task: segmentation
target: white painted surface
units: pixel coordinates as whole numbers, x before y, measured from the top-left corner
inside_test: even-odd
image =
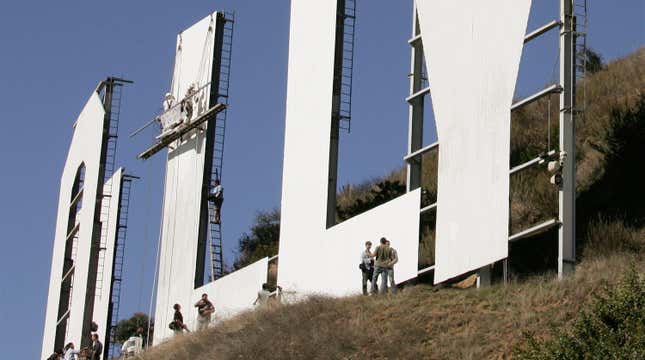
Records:
[[[97,275],[97,283],[102,283],[100,291],[96,294],[93,313],[93,321],[97,323],[98,327],[97,332],[101,341],[105,338],[106,332],[110,325],[107,318],[109,309],[112,274],[113,272],[114,248],[116,239],[120,204],[120,198],[121,180],[123,173],[123,168],[118,168],[104,186],[104,193],[110,194],[110,205],[109,216],[101,215],[101,222],[107,221],[107,232],[105,251],[103,263],[103,272],[99,271]],[[102,282],[98,277],[102,275]]]
[[[296,291],[302,294],[319,293],[342,295],[357,293],[361,290],[361,274],[358,268],[360,252],[364,249],[364,241],[371,240],[375,245],[382,236],[388,237],[398,252],[400,260],[395,272],[397,282],[417,276],[420,191],[412,192],[326,230],[327,183],[330,142],[336,7],[336,0],[321,0],[317,1],[293,0],[291,4],[291,23],[283,174],[278,282],[286,291]]]
[[[268,258],[265,257],[245,267],[194,290],[193,293],[193,303],[200,299],[203,293],[207,293],[210,300],[215,307],[214,321],[222,320],[254,307],[253,303],[262,287],[262,284],[267,282],[268,264]],[[197,309],[193,306],[190,312],[190,321],[194,323],[197,316]]]
[[[168,153],[164,194],[164,203],[162,219],[162,232],[155,316],[159,331],[155,331],[154,342],[159,343],[167,334],[167,325],[172,319],[172,312],[168,312],[176,302],[185,307],[193,302],[192,296],[194,287],[200,212],[200,198],[203,180],[206,135],[199,131],[180,143],[172,145]],[[182,99],[191,83],[198,82],[200,87],[210,81],[211,71],[199,71],[205,61],[209,70],[212,66],[213,58],[212,46],[203,54],[204,47],[208,34],[211,16],[209,15],[180,34],[177,40],[177,47],[181,42],[181,49],[178,53],[175,61],[174,84],[172,92],[176,99]],[[216,12],[211,17],[216,18]]]
[[[492,0],[488,1],[470,0],[416,0],[424,49],[432,92],[432,98],[439,142],[438,194],[435,284],[507,257],[508,247],[510,119],[510,111],[530,8],[531,0]]]
[[[96,194],[99,182],[99,169],[103,124],[105,114],[102,103],[96,92],[92,92],[91,96],[76,121],[73,135],[61,179],[53,253],[42,349],[42,358],[48,357],[54,349],[54,343],[56,330],[66,237],[72,190],[78,168],[84,163],[86,168],[85,173],[83,201],[79,216],[80,229],[76,257],[69,328],[66,341],[80,344],[88,274],[90,247],[91,243]]]
[[[253,303],[263,283],[267,282],[268,258],[263,258],[256,262],[205,285],[191,291],[183,302],[178,302],[182,307],[182,313],[186,324],[191,331],[196,330],[197,309],[193,306],[201,297],[203,293],[208,294],[209,299],[215,307],[215,313],[212,318],[212,322],[216,322],[253,308]],[[168,328],[168,324],[172,321],[174,313],[173,303],[161,311],[157,310],[157,317],[162,312],[161,321],[156,320],[155,332],[160,332],[159,338],[155,333],[155,345],[173,336],[173,331]]]

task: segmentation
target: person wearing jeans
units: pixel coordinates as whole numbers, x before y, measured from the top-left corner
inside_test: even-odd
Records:
[[[398,255],[395,249],[390,246],[390,242],[388,239],[387,244],[390,249],[390,260],[388,264],[387,279],[388,277],[388,285],[391,289],[391,293],[396,293],[397,289],[394,279],[394,266],[398,261]]]
[[[374,255],[372,254],[371,249],[372,244],[369,240],[365,244],[365,250],[361,252],[361,261],[359,267],[362,273],[362,289],[363,295],[368,295],[367,288],[367,282],[372,280],[374,269],[374,263],[373,259]]]
[[[391,252],[389,247],[387,244],[387,239],[383,237],[380,240],[380,244],[375,250],[375,267],[374,274],[372,280],[372,292],[376,293],[377,289],[376,286],[378,279],[379,275],[381,275],[381,283],[378,289],[378,293],[383,293],[387,292],[387,287],[388,265],[391,259]]]

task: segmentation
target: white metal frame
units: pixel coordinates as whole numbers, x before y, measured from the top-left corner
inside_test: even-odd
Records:
[[[576,41],[574,7],[574,0],[560,0],[560,20],[554,20],[527,34],[524,40],[525,44],[555,28],[560,28],[559,46],[560,56],[560,79],[558,84],[554,84],[526,98],[516,102],[511,106],[510,111],[516,110],[545,96],[558,93],[560,98],[559,147],[563,156],[562,177],[563,181],[558,190],[559,196],[558,219],[552,219],[510,236],[509,242],[516,241],[553,227],[558,227],[558,277],[561,278],[575,269],[575,172],[575,129],[576,55]],[[423,79],[423,42],[420,32],[417,10],[415,5],[412,36],[408,42],[411,46],[410,96],[406,100],[409,104],[408,154],[404,156],[407,166],[407,190],[411,191],[421,186],[422,155],[428,152],[439,148],[439,141],[422,148],[424,98],[431,93],[431,86],[422,87]],[[516,166],[509,170],[510,175],[541,163],[544,159],[555,155],[555,150],[550,150],[546,155]],[[421,213],[436,210],[437,204],[435,203],[421,208]],[[434,265],[422,271],[432,271]]]

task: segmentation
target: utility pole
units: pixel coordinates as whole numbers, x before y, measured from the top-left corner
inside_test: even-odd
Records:
[[[558,277],[561,278],[567,274],[573,272],[575,267],[575,244],[576,240],[575,227],[576,170],[575,137],[575,80],[576,50],[575,19],[573,13],[573,0],[561,0],[560,11],[561,30],[560,35],[560,85],[562,89],[560,96],[559,137],[559,145],[562,163],[562,182],[559,189],[559,219],[560,225],[558,233]]]

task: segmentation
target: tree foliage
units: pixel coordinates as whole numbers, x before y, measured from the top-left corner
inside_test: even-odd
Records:
[[[645,279],[639,276],[633,268],[623,281],[614,288],[605,288],[602,295],[597,297],[590,311],[581,313],[570,331],[557,331],[554,337],[549,340],[538,340],[531,334],[526,334],[527,344],[516,350],[516,357],[520,359],[534,360],[551,359],[645,359]]]
[[[116,331],[115,338],[118,343],[123,343],[129,338],[137,333],[137,330],[140,326],[143,330],[143,341],[145,345],[147,343],[148,329],[148,318],[147,314],[140,312],[136,312],[129,319],[125,319],[118,322],[116,327]],[[151,323],[150,336],[154,335],[153,334],[154,328],[154,318]]]
[[[237,258],[234,263],[234,269],[239,269],[264,257],[277,255],[280,229],[280,213],[278,209],[274,209],[269,211],[261,211],[257,212],[249,233],[243,233],[238,241],[238,253]]]
[[[592,49],[587,47],[582,53],[577,55],[584,61],[585,69],[587,73],[593,74],[598,72],[604,68],[605,66],[601,55]]]

